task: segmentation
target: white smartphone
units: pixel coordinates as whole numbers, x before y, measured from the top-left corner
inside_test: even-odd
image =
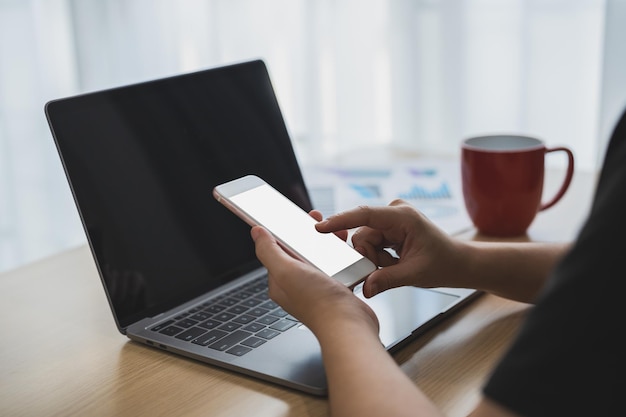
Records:
[[[333,233],[320,233],[314,228],[317,221],[305,211],[259,177],[252,175],[248,175],[217,186],[213,189],[213,194],[216,199],[251,226],[260,225],[264,227],[274,235],[277,241],[288,253],[314,266],[323,272],[352,289],[378,267],[358,252],[351,246]]]

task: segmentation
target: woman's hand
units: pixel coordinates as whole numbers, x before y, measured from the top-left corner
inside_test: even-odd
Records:
[[[436,287],[449,285],[459,267],[459,243],[451,238],[431,222],[421,213],[403,200],[395,200],[385,207],[371,207],[363,206],[332,216],[316,225],[319,232],[338,232],[359,227],[352,237],[352,242],[355,249],[381,267],[366,279],[363,290],[366,297],[371,297],[390,288],[403,286]]]
[[[363,301],[358,298],[345,286],[312,266],[292,257],[280,247],[272,235],[264,228],[257,226],[252,228],[251,235],[255,243],[257,257],[268,270],[269,294],[271,298],[304,324],[320,338],[333,329],[327,323],[337,323],[337,320],[348,320],[363,326],[378,335],[378,321],[373,311]],[[318,213],[311,213],[317,219],[321,218]]]

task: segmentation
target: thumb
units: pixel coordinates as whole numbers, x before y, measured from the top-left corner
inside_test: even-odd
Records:
[[[261,226],[256,226],[251,229],[250,233],[255,245],[256,256],[264,265],[269,266],[268,264],[273,262],[277,257],[281,257],[284,253],[271,233]]]
[[[261,226],[253,226],[250,231],[250,234],[258,250],[259,246],[274,244],[275,240],[271,233]]]
[[[366,298],[370,298],[389,289],[407,285],[412,285],[407,277],[401,273],[400,264],[391,266],[380,268],[369,275],[366,280],[363,286],[363,293]]]

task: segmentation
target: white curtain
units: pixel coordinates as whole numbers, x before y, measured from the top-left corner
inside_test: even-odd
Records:
[[[456,155],[460,139],[472,135],[501,132],[530,134],[544,139],[548,145],[568,145],[574,150],[579,169],[596,169],[611,128],[624,103],[626,66],[622,49],[624,7],[616,0],[213,0],[0,0],[0,270],[84,242],[84,236],[44,117],[43,106],[49,99],[257,58],[265,59],[299,157],[303,163],[342,158],[346,154],[383,151]]]

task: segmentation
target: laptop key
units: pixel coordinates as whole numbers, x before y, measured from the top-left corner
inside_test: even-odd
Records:
[[[272,324],[278,320],[280,318],[269,315],[267,315],[255,320],[258,322],[263,324],[268,325]]]
[[[240,300],[244,300],[248,298],[253,296],[253,293],[242,291],[243,292],[236,293],[232,295],[232,297]]]
[[[254,322],[242,328],[245,330],[253,332],[257,332],[264,328],[266,326],[260,323],[258,323]]]
[[[231,320],[232,318],[236,317],[236,315],[231,313],[223,312],[213,317],[214,319],[225,322],[226,321]]]
[[[208,329],[212,329],[224,323],[222,322],[211,319],[209,319],[199,324],[198,326]]]
[[[265,301],[270,300],[269,293],[267,292],[263,292],[263,293],[256,294],[254,298],[258,299],[262,301]]]
[[[207,319],[211,316],[209,313],[200,311],[202,312],[197,312],[197,313],[189,317],[189,318],[193,320],[202,321]]]
[[[229,349],[225,352],[231,354],[238,356],[242,356],[252,350],[248,347],[243,346],[239,345],[236,345],[230,349]]]
[[[227,306],[232,306],[238,303],[239,301],[239,300],[232,298],[226,298],[220,301],[221,306],[222,305]]]
[[[241,324],[247,324],[255,320],[257,318],[254,316],[246,314],[244,314],[240,316],[233,319],[232,321]]]
[[[233,331],[241,327],[241,324],[239,324],[231,322],[228,322],[218,327],[218,329],[223,330],[229,332]]]
[[[246,313],[257,317],[260,317],[269,312],[269,310],[262,308],[258,307],[250,310]]]
[[[226,307],[219,305],[212,305],[205,308],[204,311],[214,314],[216,314],[224,310]]]
[[[265,343],[267,341],[263,339],[258,337],[252,336],[240,343],[243,345],[255,348]]]
[[[205,334],[192,341],[192,343],[200,345],[205,346],[214,342],[222,338],[228,334],[227,332],[220,330],[214,329],[216,330],[212,330]]]
[[[273,301],[271,300],[269,300],[260,305],[260,307],[272,310],[279,307],[279,305]]]
[[[176,323],[176,325],[181,327],[188,328],[198,324],[198,321],[189,319],[190,318],[186,318]]]
[[[174,325],[170,326],[169,326],[160,331],[160,333],[165,334],[171,336],[173,336],[183,331],[184,329],[179,327],[173,326]]]
[[[270,329],[282,331],[285,331],[290,328],[297,324],[296,322],[289,320],[281,320],[277,322],[270,326]]]
[[[238,330],[208,346],[210,348],[222,351],[226,350],[232,347],[241,341],[247,338],[253,334],[240,330]]]
[[[229,312],[227,313],[240,314],[248,310],[248,308],[244,306],[240,305],[235,305],[237,306],[232,307],[225,311]]]
[[[286,317],[288,314],[285,310],[279,307],[271,312],[272,315],[280,317]]]
[[[255,297],[256,298],[249,298],[241,302],[241,306],[242,305],[249,307],[254,307],[261,303],[263,301],[259,299]]]
[[[187,341],[191,341],[195,339],[206,332],[208,330],[197,327],[193,327],[175,336],[176,338]]]
[[[266,328],[255,334],[258,336],[268,340],[273,338],[281,334],[280,332],[267,328]]]

